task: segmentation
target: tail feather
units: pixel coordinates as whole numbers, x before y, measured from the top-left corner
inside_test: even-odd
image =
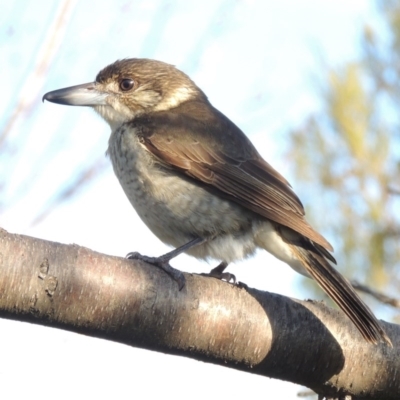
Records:
[[[330,264],[321,252],[316,249],[313,251],[299,246],[291,245],[292,249],[307,271],[317,282],[321,287],[337,304],[355,325],[365,339],[369,342],[376,344],[382,340],[392,347],[391,341],[372,312],[368,307],[361,299],[349,282],[333,267]]]

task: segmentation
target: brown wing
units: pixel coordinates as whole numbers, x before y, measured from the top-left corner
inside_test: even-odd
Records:
[[[141,121],[136,119],[134,125],[140,125],[139,131],[142,142],[151,153],[164,163],[177,169],[186,175],[200,182],[216,192],[216,194],[235,202],[264,217],[295,230],[328,250],[332,250],[332,246],[327,242],[325,238],[313,229],[304,218],[304,208],[286,180],[262,158],[242,131],[227,118],[209,105],[201,103],[181,106],[176,109],[154,115]]]

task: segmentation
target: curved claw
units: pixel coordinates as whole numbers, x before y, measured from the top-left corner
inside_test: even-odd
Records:
[[[125,258],[130,259],[139,259],[137,258],[141,256],[140,253],[136,252],[135,252],[131,252],[127,254]]]
[[[212,270],[208,273],[203,273],[200,275],[205,276],[212,277],[217,279],[225,281],[228,283],[236,284],[236,279],[235,275],[227,272],[220,273],[216,271]]]

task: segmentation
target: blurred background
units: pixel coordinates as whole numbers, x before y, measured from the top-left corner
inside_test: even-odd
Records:
[[[91,109],[42,103],[40,98],[48,91],[92,81],[100,69],[118,59],[132,57],[155,58],[175,65],[189,75],[205,92],[213,104],[230,118],[248,135],[264,157],[289,180],[305,205],[310,222],[333,244],[340,269],[345,275],[395,298],[400,289],[400,113],[400,3],[396,1],[294,0],[204,0],[200,2],[177,0],[107,0],[10,1],[0,0],[0,34],[2,93],[0,97],[0,226],[9,231],[66,243],[76,243],[104,253],[122,256],[133,250],[148,255],[159,255],[168,250],[139,220],[115,178],[106,154],[109,127]],[[0,393],[6,399],[37,398],[56,393],[58,399],[81,398],[154,398],[167,395],[182,399],[259,397],[296,399],[301,387],[191,360],[154,353],[58,330],[22,323],[0,320]],[[316,286],[264,252],[229,269],[237,278],[250,286],[294,297],[326,299]],[[399,323],[398,311],[365,295],[365,300],[380,318]],[[208,271],[211,266],[181,255],[173,264],[182,270],[200,273]]]

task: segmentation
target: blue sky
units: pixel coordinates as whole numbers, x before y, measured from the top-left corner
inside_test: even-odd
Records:
[[[0,174],[3,184],[0,214],[1,226],[10,231],[67,243],[75,243],[109,254],[124,255],[133,249],[152,256],[168,250],[142,224],[127,201],[108,164],[97,178],[69,201],[58,206],[39,224],[31,224],[56,195],[74,180],[78,172],[102,158],[107,147],[109,127],[89,109],[59,106],[41,102],[42,95],[49,90],[92,81],[99,70],[117,59],[128,57],[149,57],[172,63],[187,73],[206,92],[212,103],[245,131],[265,158],[290,179],[288,161],[282,157],[285,131],[319,106],[315,83],[321,64],[338,65],[343,61],[356,58],[359,52],[359,33],[364,21],[375,22],[376,14],[371,2],[338,0],[268,1],[257,0],[155,1],[49,1],[0,2],[0,43],[2,58],[2,94],[0,98],[0,130],[8,133],[0,150]],[[195,399],[210,395],[237,398],[265,394],[271,397],[296,398],[297,386],[176,357],[170,357],[61,331],[8,321],[0,321],[3,339],[0,345],[0,385],[9,398],[42,398],[43,370],[48,390],[64,388],[60,398],[76,397],[78,383],[81,397],[107,398],[111,397],[132,398],[141,393],[152,391],[150,398],[170,393],[177,399],[185,398],[195,386]],[[234,266],[230,269],[238,278],[251,286],[292,296],[302,296],[301,288],[296,287],[296,273],[266,254],[260,254],[253,259]],[[204,272],[209,266],[184,256],[173,262],[175,266],[187,271]],[[187,389],[184,393],[176,393],[166,372],[178,373]],[[19,385],[21,373],[27,376],[26,385]],[[47,353],[57,354],[49,365]]]

